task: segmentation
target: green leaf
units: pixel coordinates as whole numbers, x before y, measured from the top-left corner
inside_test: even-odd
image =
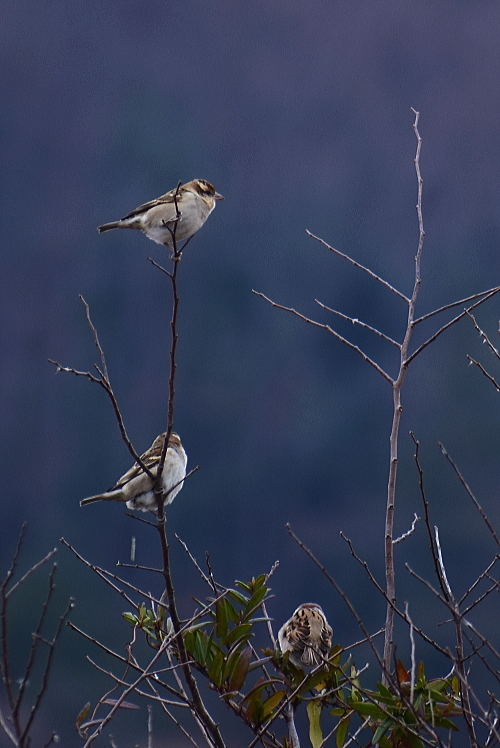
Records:
[[[432,691],[441,692],[445,690],[449,686],[449,682],[444,679],[433,680],[429,681],[428,686],[429,691],[432,693]]]
[[[337,748],[342,748],[345,742],[346,737],[349,726],[350,718],[350,714],[339,721],[337,728],[336,735],[336,744]]]
[[[394,697],[390,690],[383,684],[380,682],[377,683],[378,687],[380,695],[381,695],[392,700],[394,699]]]
[[[238,591],[233,589],[230,589],[227,594],[226,597],[230,597],[238,603],[243,606],[246,606],[248,602],[248,597],[247,597]]]
[[[77,716],[75,725],[78,728],[86,718],[90,710],[91,704],[90,702],[87,702],[85,706],[82,709]]]
[[[313,748],[320,748],[323,741],[323,739],[320,722],[321,710],[321,703],[316,700],[308,702],[306,709],[309,721],[309,737]]]
[[[222,638],[227,635],[228,629],[228,619],[229,621],[228,611],[226,603],[226,600],[224,598],[217,600],[216,607],[216,633],[217,637]]]
[[[203,631],[197,631],[193,632],[193,643],[192,654],[197,662],[203,667],[205,667],[207,659],[206,656],[206,648],[202,640],[202,636],[206,640],[207,638]]]
[[[330,651],[330,655],[329,656],[332,664],[335,665],[339,665],[342,651],[342,647],[339,645],[334,645]]]
[[[249,701],[245,714],[245,718],[250,722],[254,722],[256,724],[260,724],[262,721],[262,704],[259,698],[254,698]]]
[[[442,693],[438,690],[432,689],[428,689],[428,698],[434,701],[442,704],[449,702],[449,697],[445,694]]]
[[[375,732],[372,739],[372,745],[376,745],[381,739],[392,724],[392,721],[386,718],[378,727]]]
[[[366,702],[356,702],[350,701],[350,706],[359,714],[369,716],[373,718],[381,719],[382,713],[380,707],[375,704]]]
[[[424,681],[425,683],[425,676],[424,665],[423,661],[420,661],[417,667],[417,679],[420,681]]]
[[[122,612],[122,617],[129,623],[133,625],[137,625],[139,621],[138,617],[134,614],[129,612],[124,612],[123,614]]]
[[[259,678],[254,686],[244,698],[243,702],[247,700],[251,700],[265,688],[274,684],[283,684],[281,679],[275,678],[266,679],[262,678]]]
[[[259,607],[263,600],[266,596],[268,591],[268,587],[259,587],[254,593],[250,599],[244,612],[244,619],[246,619]]]
[[[459,729],[455,723],[454,723],[449,719],[445,717],[443,717],[436,720],[436,721],[439,727],[443,727],[443,728],[451,730],[456,731]]]
[[[252,655],[252,650],[250,646],[246,646],[241,652],[235,664],[234,669],[231,675],[229,686],[230,690],[239,691],[244,684],[248,671]]]
[[[258,660],[254,660],[254,661],[250,663],[249,670],[249,672],[253,672],[252,671],[262,667],[264,665],[271,661],[272,661],[272,657],[265,657]]]
[[[222,670],[224,663],[224,658],[222,652],[218,651],[215,656],[208,670],[208,676],[217,687],[220,688],[222,684]]]
[[[263,702],[262,707],[262,718],[263,720],[268,718],[273,710],[278,706],[286,695],[284,690],[279,690],[272,694],[267,700]]]
[[[236,584],[250,594],[252,593],[252,590],[250,585],[246,583],[236,580]]]
[[[233,623],[238,624],[240,621],[240,616],[234,607],[232,603],[226,595],[225,600],[229,618]]]
[[[402,740],[404,744],[409,746],[409,748],[424,748],[424,745],[420,739],[413,732],[409,731],[402,731]]]
[[[223,638],[223,642],[226,646],[230,646],[240,639],[246,637],[248,633],[252,631],[252,624],[241,624],[235,627],[227,636]]]

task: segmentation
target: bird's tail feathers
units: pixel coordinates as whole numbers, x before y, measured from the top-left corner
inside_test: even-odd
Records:
[[[126,500],[121,489],[117,490],[111,491],[82,499],[80,502],[80,506],[85,506],[85,505],[100,501],[119,501],[124,502]]]
[[[118,221],[114,221],[116,222],[112,222],[104,224],[98,227],[97,228],[98,232],[101,233],[120,227],[120,222]]]
[[[302,655],[301,659],[304,664],[309,667],[313,667],[319,664],[320,660],[316,652],[312,646],[306,646]]]

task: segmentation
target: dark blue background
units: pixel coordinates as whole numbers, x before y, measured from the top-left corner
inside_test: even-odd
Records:
[[[392,410],[390,386],[356,355],[329,336],[271,307],[250,292],[254,288],[348,335],[394,375],[398,356],[386,344],[317,308],[314,298],[402,338],[406,305],[304,234],[307,228],[410,294],[417,243],[414,108],[422,113],[425,241],[419,314],[499,283],[500,181],[500,8],[496,2],[326,2],[322,0],[138,2],[5,2],[0,8],[2,196],[0,214],[1,473],[2,477],[1,569],[5,570],[23,520],[30,522],[22,569],[65,538],[91,561],[108,568],[128,558],[131,534],[137,536],[137,561],[159,564],[156,536],[113,504],[79,509],[78,500],[109,486],[131,465],[109,403],[100,388],[54,371],[48,357],[86,371],[97,358],[78,293],[89,302],[131,438],[140,452],[165,428],[171,294],[167,279],[146,260],[168,261],[166,251],[132,231],[99,236],[95,227],[193,177],[207,178],[226,197],[185,252],[180,269],[181,300],[175,425],[189,454],[189,466],[201,465],[168,512],[169,523],[201,562],[209,550],[216,577],[225,584],[266,571],[279,559],[270,611],[279,626],[301,601],[321,602],[342,645],[360,636],[343,603],[283,529],[287,521],[335,575],[373,631],[384,623],[385,607],[338,535],[343,529],[382,580],[384,513]],[[471,323],[462,321],[413,363],[404,388],[396,529],[403,533],[421,508],[409,429],[419,437],[434,521],[439,525],[450,578],[461,594],[493,556],[496,548],[435,444],[444,441],[494,523],[498,521],[498,394],[465,357],[479,357],[500,377],[498,364],[482,345]],[[82,657],[91,647],[66,630],[60,646],[39,732],[55,729],[71,744],[77,711],[110,685]],[[73,621],[122,651],[131,629],[121,618],[124,603],[60,546],[57,601],[76,596]],[[398,602],[410,599],[414,617],[424,627],[447,615],[399,568]],[[206,594],[181,549],[173,543],[173,562],[182,616],[192,611],[190,596]],[[42,575],[16,607],[12,649],[27,647]],[[397,560],[432,575],[423,525],[397,550]],[[145,706],[139,716],[126,712],[109,730],[126,741],[145,739]],[[478,311],[478,320],[497,344],[498,299]],[[159,580],[131,573],[134,583],[158,593]],[[449,317],[431,320],[415,337],[421,342]],[[493,612],[476,622],[491,634]],[[398,651],[408,653],[408,636],[402,629]],[[157,735],[170,732],[158,716]]]

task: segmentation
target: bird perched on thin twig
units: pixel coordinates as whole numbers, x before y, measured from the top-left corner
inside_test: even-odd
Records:
[[[153,489],[154,483],[148,474],[144,472],[139,463],[135,463],[117,482],[114,486],[104,493],[89,497],[80,501],[80,507],[98,501],[117,501],[126,503],[127,508],[156,512],[157,508],[157,501]],[[164,505],[170,504],[183,486],[183,480],[186,474],[187,457],[178,435],[173,432],[170,436],[162,473],[162,485],[165,496]],[[141,460],[154,476],[156,476],[166,434],[162,433],[154,441],[151,447],[141,456]]]
[[[104,224],[98,227],[99,234],[115,228],[137,229],[142,231],[149,239],[173,249],[174,237],[176,242],[181,242],[190,238],[201,228],[215,207],[216,201],[224,199],[215,189],[211,183],[203,179],[195,179],[170,191],[156,199],[141,205],[129,213],[120,220]]]
[[[306,603],[297,608],[290,619],[282,626],[278,633],[278,640],[282,653],[290,652],[289,660],[299,667],[314,667],[322,662],[327,655],[331,647],[333,631],[328,623],[321,607],[313,603]]]

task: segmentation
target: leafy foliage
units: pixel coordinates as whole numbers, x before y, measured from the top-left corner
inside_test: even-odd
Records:
[[[325,741],[322,723],[327,718],[334,721],[328,727],[329,735],[334,735],[337,748],[342,748],[354,731],[365,730],[370,736],[370,742],[386,748],[425,748],[421,736],[425,734],[425,744],[435,744],[436,729],[458,730],[452,718],[461,715],[459,678],[455,675],[438,679],[426,680],[423,662],[417,666],[413,685],[411,675],[401,661],[397,661],[395,685],[389,687],[379,682],[375,691],[362,687],[359,673],[350,655],[344,658],[342,648],[337,644],[332,647],[327,662],[307,672],[290,661],[288,652],[283,654],[272,648],[256,649],[253,642],[257,637],[259,625],[268,623],[265,605],[270,593],[266,575],[260,575],[247,583],[237,581],[234,588],[223,588],[220,597],[211,597],[204,603],[196,600],[204,614],[198,618],[196,614],[182,629],[184,645],[193,665],[207,680],[210,688],[216,691],[228,706],[255,732],[263,731],[275,746],[288,747],[290,742],[271,731],[273,723],[290,708],[294,715],[298,709],[305,707],[309,725],[309,738],[312,748],[321,748]],[[140,604],[135,613],[123,613],[125,620],[144,632],[148,642],[156,649],[169,637],[171,652],[177,653],[176,638],[171,627],[165,624],[165,608],[159,605],[156,611]]]

